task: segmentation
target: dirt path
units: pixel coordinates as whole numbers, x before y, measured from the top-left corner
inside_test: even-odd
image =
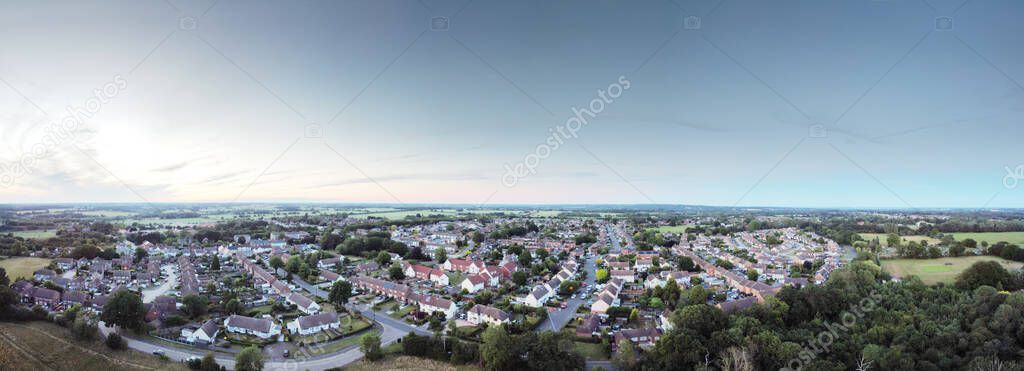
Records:
[[[48,365],[32,354],[24,349],[17,343],[16,338],[12,339],[13,335],[8,334],[0,332],[0,338],[6,343],[10,345],[14,349],[25,356],[26,358],[48,370],[53,370],[53,368],[48,366]]]

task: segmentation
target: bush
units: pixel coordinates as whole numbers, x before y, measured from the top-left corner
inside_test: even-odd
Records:
[[[98,327],[87,319],[85,317],[79,316],[72,325],[72,334],[75,339],[82,340],[94,340],[98,331]]]
[[[187,322],[183,317],[174,315],[164,318],[163,323],[164,327],[171,327],[182,326],[186,324]]]
[[[105,343],[110,349],[117,350],[122,350],[126,348],[127,344],[125,340],[120,336],[116,333],[110,333],[107,337]]]

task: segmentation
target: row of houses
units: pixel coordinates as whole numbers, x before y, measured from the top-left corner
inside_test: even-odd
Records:
[[[415,292],[408,286],[385,280],[364,276],[357,276],[351,280],[353,285],[363,290],[373,292],[386,297],[394,299],[406,304],[414,304],[419,306],[420,311],[428,313],[440,312],[445,314],[446,318],[453,318],[456,312],[457,308],[454,302],[444,298],[429,294],[423,294]]]
[[[315,314],[319,312],[321,308],[316,302],[302,294],[292,291],[290,287],[285,282],[278,279],[253,261],[247,258],[242,253],[236,253],[236,257],[242,266],[243,270],[252,275],[255,287],[264,290],[264,293],[274,293],[283,298],[289,303],[296,306],[299,310],[308,315]]]
[[[532,307],[540,307],[544,305],[557,294],[559,288],[562,282],[569,280],[575,276],[575,270],[577,266],[574,261],[568,261],[554,278],[543,284],[535,286],[533,290],[521,301],[525,304]]]
[[[624,282],[619,279],[612,279],[607,282],[602,290],[596,294],[596,299],[591,306],[591,313],[604,315],[610,307],[617,306],[620,304],[619,294],[621,293]]]

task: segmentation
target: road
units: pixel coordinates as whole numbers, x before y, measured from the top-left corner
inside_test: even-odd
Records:
[[[568,300],[566,308],[557,310],[549,313],[547,319],[536,327],[536,332],[549,331],[559,331],[568,324],[568,323],[574,316],[577,310],[590,296],[586,296]],[[595,285],[596,267],[596,256],[592,256],[585,260],[584,269],[587,274],[585,280],[586,286],[583,288],[591,288]]]
[[[156,297],[164,294],[177,284],[177,273],[171,264],[163,267],[163,269],[167,275],[167,278],[164,283],[157,287],[145,290],[142,291],[144,303],[150,303],[154,301]]]

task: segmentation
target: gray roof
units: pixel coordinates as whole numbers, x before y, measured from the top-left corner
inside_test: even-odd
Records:
[[[259,332],[265,333],[269,332],[272,326],[272,322],[269,320],[235,315],[228,317],[227,326],[247,329]]]
[[[332,323],[338,322],[338,316],[336,312],[325,312],[323,313],[300,317],[297,319],[300,329],[307,329]]]

